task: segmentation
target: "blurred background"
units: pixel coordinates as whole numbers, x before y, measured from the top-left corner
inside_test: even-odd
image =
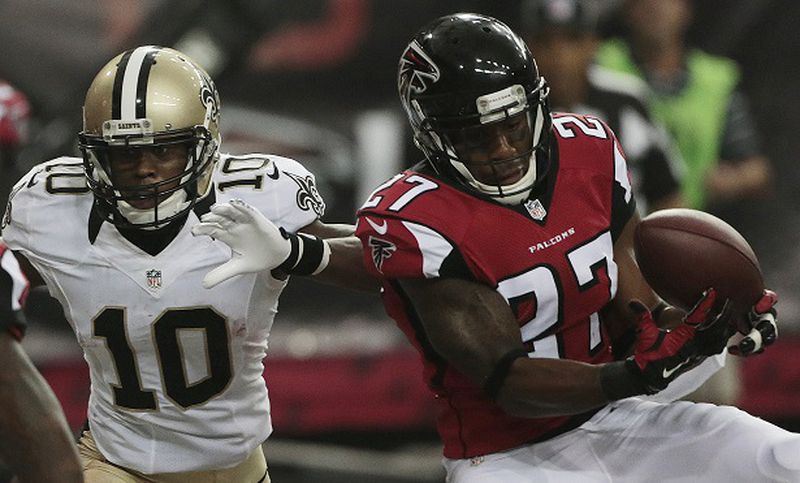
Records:
[[[266,152],[294,157],[315,173],[328,206],[325,222],[354,222],[354,212],[372,188],[400,169],[421,159],[412,144],[395,91],[396,62],[413,33],[434,17],[457,11],[475,11],[495,16],[516,28],[520,17],[520,1],[392,0],[139,0],[0,0],[0,82],[0,113],[3,149],[0,159],[0,200],[30,166],[59,155],[75,155],[84,92],[96,72],[109,58],[132,46],[148,43],[173,46],[189,54],[215,77],[222,99],[223,150],[231,153]],[[296,277],[283,295],[265,366],[273,406],[275,432],[265,447],[273,481],[422,482],[443,480],[432,398],[423,385],[418,357],[385,314],[378,298],[326,287]],[[760,259],[767,283],[780,294],[781,340],[767,355],[740,363],[732,380],[737,387],[732,403],[790,429],[800,430],[800,366],[795,355],[800,349],[800,198],[798,166],[800,111],[800,38],[794,25],[800,16],[800,3],[793,0],[695,0],[689,43],[736,61],[742,69],[742,89],[748,95],[764,151],[773,164],[773,184],[769,195],[728,205],[718,213],[747,237]],[[75,431],[84,423],[89,375],[76,342],[58,307],[44,292],[36,289],[29,302],[30,330],[24,346],[55,390]],[[618,10],[621,1],[602,1],[602,36],[626,35]]]

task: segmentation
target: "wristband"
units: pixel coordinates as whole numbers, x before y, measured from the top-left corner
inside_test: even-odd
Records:
[[[641,373],[632,358],[626,360],[608,363],[604,364],[601,369],[600,378],[601,389],[610,402],[611,401],[622,399],[633,396],[650,393],[642,380]]]
[[[284,262],[276,268],[290,274],[303,275],[316,275],[326,268],[330,259],[330,246],[326,241],[315,236],[301,233],[290,233],[280,228],[281,235],[290,242],[290,253]]]
[[[495,365],[494,369],[487,379],[483,386],[484,391],[488,397],[495,400],[510,370],[511,366],[515,360],[521,357],[526,357],[529,352],[525,349],[514,349],[509,351],[501,357]]]

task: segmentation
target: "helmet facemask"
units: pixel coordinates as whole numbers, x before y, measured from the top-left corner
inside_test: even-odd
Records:
[[[514,85],[496,92],[475,97],[478,114],[463,116],[426,116],[416,101],[410,101],[418,117],[422,119],[416,132],[417,143],[421,146],[436,170],[457,180],[471,191],[507,205],[514,205],[526,200],[532,189],[544,178],[549,166],[546,143],[551,124],[547,100],[549,89],[541,77],[534,91],[526,94],[522,85]]]
[[[185,215],[198,201],[207,195],[211,187],[211,174],[217,150],[216,142],[204,126],[197,126],[192,129],[158,136],[154,138],[128,137],[107,142],[96,138],[82,136],[81,145],[88,184],[95,196],[97,208],[103,217],[117,226],[146,229],[157,229]],[[173,151],[184,146],[186,161],[180,173],[157,182],[143,185],[124,186],[115,181],[115,165],[121,163],[117,159],[123,157],[135,158],[146,154],[135,154],[140,150],[148,150],[152,152]],[[144,201],[145,207],[139,207]]]

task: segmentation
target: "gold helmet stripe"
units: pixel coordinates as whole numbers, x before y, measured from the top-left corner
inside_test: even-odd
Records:
[[[120,104],[122,88],[123,75],[132,51],[131,49],[122,54],[115,72],[115,75],[112,93],[112,112],[111,119],[118,120],[120,119],[120,112],[121,108]]]

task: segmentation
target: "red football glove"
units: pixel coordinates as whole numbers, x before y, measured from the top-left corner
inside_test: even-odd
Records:
[[[730,332],[728,320],[730,314],[729,305],[726,301],[719,310],[715,310],[717,295],[715,289],[709,289],[695,306],[683,319],[683,323],[671,330],[660,329],[656,324],[650,311],[639,301],[632,301],[629,306],[636,313],[638,325],[633,357],[627,358],[626,365],[631,372],[638,375],[647,393],[651,394],[665,389],[672,380],[701,363],[707,356],[721,352],[725,348]]]
[[[729,347],[728,350],[731,354],[742,356],[748,356],[763,352],[765,348],[775,342],[778,334],[777,321],[777,313],[775,307],[778,300],[777,294],[770,290],[765,290],[762,296],[759,300],[751,309],[750,313],[748,314],[751,330],[746,336],[739,341],[737,345]]]

